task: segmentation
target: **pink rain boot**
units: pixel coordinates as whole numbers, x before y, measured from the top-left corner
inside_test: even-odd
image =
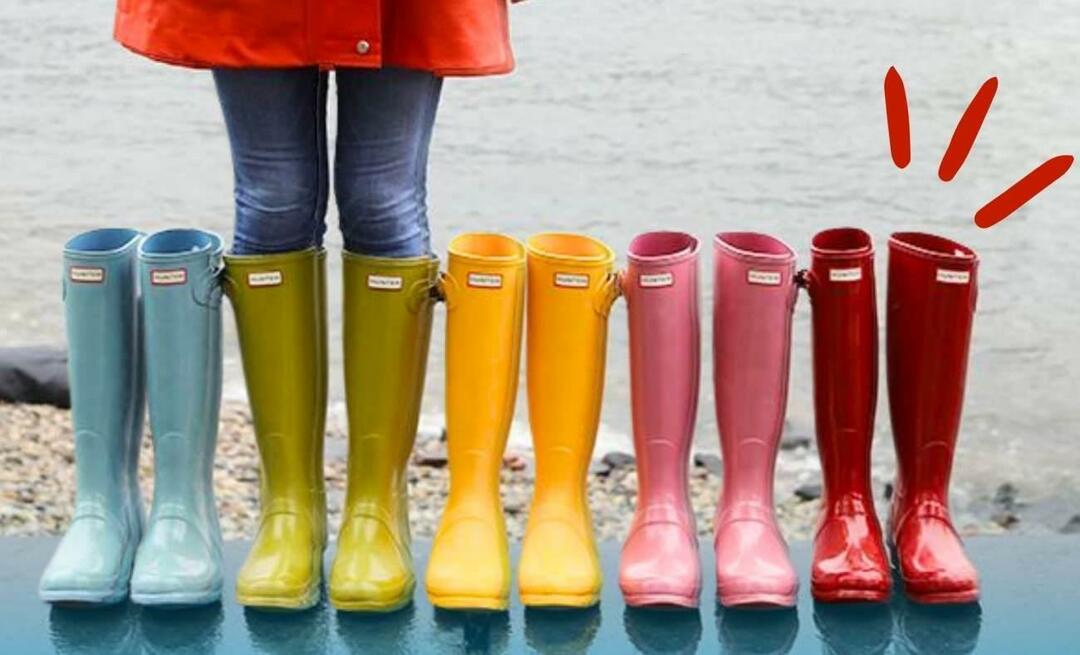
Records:
[[[763,234],[735,232],[717,234],[714,245],[714,387],[724,467],[722,498],[715,517],[715,545],[718,598],[724,606],[767,605],[787,607],[795,605],[798,580],[774,517],[773,500],[774,469],[785,411],[789,365],[792,314],[796,297],[795,252],[781,241]]]
[[[697,607],[701,580],[695,522],[688,498],[688,460],[696,416],[700,367],[700,332],[697,283],[698,241],[690,235],[674,232],[656,232],[639,235],[629,244],[629,266],[623,277],[623,291],[628,305],[634,442],[638,477],[637,509],[622,553],[619,583],[629,606],[658,605]]]

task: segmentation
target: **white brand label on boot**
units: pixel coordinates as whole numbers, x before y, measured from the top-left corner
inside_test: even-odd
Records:
[[[280,271],[265,271],[265,272],[248,273],[248,285],[253,288],[278,286],[283,283],[283,273]]]
[[[103,283],[105,278],[105,272],[103,268],[97,267],[76,267],[74,266],[69,268],[69,278],[72,282],[81,283]]]
[[[151,271],[151,284],[158,286],[165,286],[182,285],[187,282],[187,273],[186,269],[157,269]]]
[[[862,278],[862,269],[857,267],[856,268],[834,269],[830,269],[829,277],[831,282],[849,282],[860,281]]]
[[[944,269],[938,269],[937,271],[936,278],[938,282],[949,284],[968,284],[970,280],[970,273],[967,271],[959,271]]]
[[[558,287],[581,289],[589,288],[589,276],[584,274],[558,273],[554,273],[554,284]]]
[[[368,288],[376,290],[397,291],[403,289],[403,278],[399,276],[391,276],[375,275],[373,274],[368,276],[367,281]]]
[[[747,281],[751,284],[771,286],[779,286],[782,281],[782,276],[780,272],[772,271],[767,271],[749,270],[747,273]]]
[[[503,284],[503,280],[502,275],[497,274],[479,273],[469,273],[467,277],[467,282],[469,287],[495,289],[502,288]]]
[[[644,288],[656,288],[669,287],[674,284],[674,275],[670,272],[662,272],[664,273],[642,274],[639,277],[639,285]]]

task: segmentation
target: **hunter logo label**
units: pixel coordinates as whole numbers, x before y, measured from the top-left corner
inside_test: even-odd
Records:
[[[747,274],[747,281],[751,284],[769,286],[779,286],[782,281],[782,274],[777,271],[769,271],[749,270]]]
[[[664,272],[660,273],[644,274],[639,275],[639,286],[643,288],[658,288],[669,287],[674,284],[674,275],[670,272]]]
[[[554,282],[555,286],[564,288],[585,289],[589,287],[589,276],[585,274],[554,273]]]
[[[367,287],[374,290],[397,291],[403,289],[403,278],[399,276],[389,276],[370,274],[367,279]]]
[[[936,278],[938,282],[949,284],[968,284],[970,281],[970,273],[967,271],[959,271],[944,269],[938,269],[937,271]]]
[[[283,282],[283,275],[281,271],[269,271],[250,273],[247,275],[248,286],[254,288],[280,286]]]
[[[829,278],[831,282],[851,282],[860,281],[862,278],[862,269],[857,267],[856,268],[830,269]]]
[[[469,287],[479,288],[494,289],[502,288],[503,284],[503,278],[501,274],[478,273],[469,273],[467,277],[467,283]]]
[[[79,283],[86,283],[99,284],[104,282],[105,276],[105,269],[98,267],[81,267],[73,266],[69,268],[69,278],[72,282]]]
[[[186,269],[157,269],[151,271],[151,284],[157,286],[167,286],[182,285],[187,282],[187,273]]]

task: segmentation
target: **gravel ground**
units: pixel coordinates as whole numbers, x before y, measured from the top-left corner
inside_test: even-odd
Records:
[[[40,405],[0,404],[0,535],[61,534],[70,517],[74,491],[73,441],[68,411]],[[214,476],[217,501],[225,539],[252,537],[258,521],[258,458],[248,410],[244,405],[232,404],[223,407]],[[805,539],[811,536],[818,507],[817,458],[806,438],[785,440],[776,481],[777,511],[782,529],[789,539]],[[609,452],[593,463],[589,483],[590,502],[599,539],[624,539],[635,504],[636,474],[632,455]],[[411,522],[414,536],[429,537],[434,533],[448,487],[445,448],[442,434],[419,434],[409,472]],[[511,538],[521,539],[533,484],[533,465],[528,453],[506,454],[502,474],[502,494]],[[710,455],[695,455],[689,483],[699,531],[703,536],[711,534],[713,509],[720,490],[720,459]],[[325,473],[328,487],[331,534],[337,534],[346,480],[346,437],[340,428],[328,430]],[[957,519],[964,534],[1001,533],[1016,523],[1010,515],[997,515],[981,520],[970,518]],[[148,503],[152,492],[153,454],[149,437],[143,441],[140,471],[144,497]],[[880,490],[879,511],[884,511],[886,484],[875,470],[875,489]]]

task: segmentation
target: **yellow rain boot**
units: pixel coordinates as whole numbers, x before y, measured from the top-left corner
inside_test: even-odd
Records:
[[[417,429],[430,338],[438,260],[432,256],[396,259],[363,256],[344,252],[344,358],[349,430],[348,483],[342,526],[328,587],[331,604],[339,610],[391,611],[409,604],[415,586],[408,519],[406,467]]]
[[[320,596],[322,560],[326,542],[326,509],[323,476],[323,452],[327,383],[327,355],[325,277],[325,251],[309,249],[302,251],[268,255],[226,255],[226,289],[234,308],[247,388],[253,416],[261,464],[261,516],[258,534],[237,579],[237,601],[244,606],[303,610],[316,604]]]
[[[525,251],[521,244],[510,237],[492,234],[466,234],[454,238],[449,247],[449,264],[441,285],[447,303],[446,384],[450,495],[434,541],[426,577],[427,593],[432,604],[439,608],[505,610],[508,604],[510,576],[507,538],[499,491],[501,463],[514,410],[518,380],[525,280]]]
[[[536,481],[519,566],[519,592],[525,606],[588,607],[598,603],[602,577],[587,499],[586,481],[598,426],[604,382],[608,313],[618,291],[613,269],[614,253],[605,244],[583,235],[550,233],[533,236],[528,241],[527,375],[530,423],[536,461]]]

